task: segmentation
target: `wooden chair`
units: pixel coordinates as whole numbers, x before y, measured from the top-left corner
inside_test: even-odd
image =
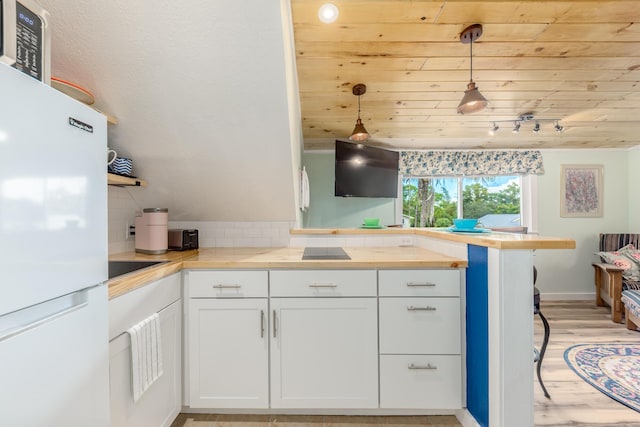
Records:
[[[640,282],[629,281],[624,279],[622,276],[623,269],[617,266],[603,263],[592,263],[594,270],[594,282],[596,290],[596,306],[603,306],[607,305],[611,307],[611,318],[613,322],[622,323],[624,308],[621,299],[623,290],[628,289],[640,289]],[[633,244],[636,248],[640,248],[640,234],[630,233],[601,233],[599,236],[599,251],[611,252],[619,249],[629,244]]]

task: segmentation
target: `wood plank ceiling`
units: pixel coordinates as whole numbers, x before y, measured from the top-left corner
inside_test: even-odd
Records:
[[[400,149],[595,148],[630,147],[640,144],[640,1],[438,1],[416,0],[333,0],[339,11],[337,22],[325,24],[318,20],[318,9],[324,0],[291,0],[305,150],[331,148],[335,139],[347,139],[357,118],[357,97],[351,93],[354,84],[365,83],[368,91],[361,97],[361,118],[371,137],[371,145]],[[459,116],[456,111],[470,77],[470,44],[461,44],[459,37],[464,28],[475,23],[483,24],[483,34],[473,45],[473,79],[490,104],[483,112]],[[513,134],[514,120],[526,113],[533,114],[534,120],[522,123],[519,134]],[[547,119],[558,119],[565,131],[558,133],[554,129],[555,122]],[[495,120],[500,129],[492,137],[488,133]],[[532,132],[536,119],[540,119],[541,132]]]

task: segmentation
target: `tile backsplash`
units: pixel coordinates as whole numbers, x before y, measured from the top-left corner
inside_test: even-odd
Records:
[[[213,221],[169,221],[168,228],[194,228],[199,230],[199,247],[289,247],[289,230],[296,227],[296,222],[282,221],[247,222]],[[110,254],[131,251],[135,250],[134,237],[125,238],[127,225],[133,225],[137,211],[139,213],[142,209],[131,196],[128,189],[109,185],[108,194],[108,238]]]
[[[289,234],[290,230],[296,226],[295,222],[283,221],[243,222],[215,221],[169,221],[169,228],[198,229],[200,247],[288,247],[290,238]]]

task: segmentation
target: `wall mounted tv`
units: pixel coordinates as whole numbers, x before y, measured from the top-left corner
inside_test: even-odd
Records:
[[[336,140],[335,151],[335,196],[348,197],[396,198],[398,187],[399,152],[364,145]]]

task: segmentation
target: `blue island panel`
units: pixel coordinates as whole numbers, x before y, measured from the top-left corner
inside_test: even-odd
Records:
[[[466,340],[467,354],[466,361],[467,383],[467,408],[479,424],[484,427],[489,426],[489,396],[488,373],[488,254],[487,247],[468,245],[468,264],[466,280]]]

